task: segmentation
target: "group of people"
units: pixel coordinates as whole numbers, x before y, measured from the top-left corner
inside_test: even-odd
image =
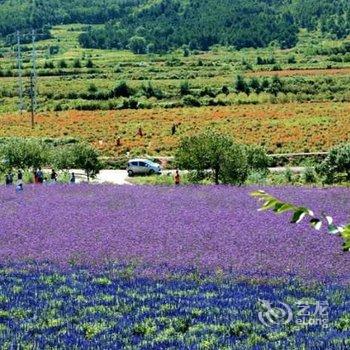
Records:
[[[17,173],[16,192],[23,191],[23,172],[20,170],[19,169]],[[13,185],[14,181],[14,174],[13,174],[10,172],[8,172],[5,177],[5,182],[6,186],[10,186]]]
[[[42,184],[44,183],[48,180],[46,176],[44,176],[44,174],[41,168],[40,167],[35,171],[34,172],[34,183],[37,184]],[[56,183],[58,179],[58,175],[54,169],[51,170],[50,179],[50,183]],[[75,183],[76,181],[75,173],[73,171],[70,176],[70,178],[69,182],[71,183]]]
[[[40,167],[39,168],[33,171],[34,181],[35,184],[42,184],[47,183],[48,179],[44,174],[44,173]],[[18,170],[17,174],[16,187],[16,192],[23,191],[23,174],[22,170]],[[5,178],[5,182],[6,186],[11,186],[14,184],[15,176],[10,170],[6,175]],[[54,169],[51,170],[50,179],[50,183],[55,183],[58,179],[58,175]],[[73,171],[70,175],[70,178],[69,182],[71,183],[75,183],[76,181],[75,173]]]

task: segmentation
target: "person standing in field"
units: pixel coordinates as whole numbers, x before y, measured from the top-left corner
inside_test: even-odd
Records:
[[[19,169],[17,173],[17,180],[16,187],[16,192],[18,192],[18,189],[17,188],[22,188],[19,190],[23,190],[23,174],[21,170]]]
[[[180,175],[179,170],[176,170],[175,176],[174,177],[174,181],[176,186],[180,185],[181,179]]]
[[[143,131],[141,127],[139,127],[137,134],[138,136],[143,137],[144,135]]]
[[[18,184],[23,183],[23,174],[21,170],[19,169],[17,173],[17,180]]]
[[[53,168],[50,176],[51,182],[57,182],[57,178],[58,176],[54,169]]]
[[[43,184],[44,180],[44,175],[41,168],[39,167],[38,171],[36,172],[37,180],[39,184]]]
[[[13,184],[13,174],[10,172],[8,172],[5,178],[5,182],[6,186],[9,186]]]
[[[176,124],[173,124],[171,130],[171,132],[172,136],[176,134]]]
[[[22,192],[23,190],[23,183],[20,183],[16,185],[16,193]]]

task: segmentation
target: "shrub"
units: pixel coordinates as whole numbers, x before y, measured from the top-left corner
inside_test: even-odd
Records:
[[[236,77],[235,88],[235,89],[237,93],[242,92],[248,94],[250,93],[250,90],[248,85],[243,76],[239,75]]]
[[[296,57],[294,56],[290,56],[289,58],[288,56],[287,63],[290,64],[296,64]]]
[[[183,48],[183,56],[185,57],[189,57],[190,55],[190,50],[188,46],[186,44]]]
[[[266,172],[254,171],[250,173],[247,179],[247,183],[255,185],[258,184],[262,185],[267,183],[267,176]]]
[[[78,69],[82,67],[81,65],[81,61],[79,59],[75,59],[73,63],[73,68],[77,68]]]
[[[335,147],[330,150],[329,154],[326,158],[317,169],[319,174],[325,177],[325,181],[328,183],[332,183],[340,179],[345,175],[347,181],[350,181],[350,143],[346,143]]]
[[[127,83],[124,81],[122,81],[118,83],[118,84],[114,89],[112,93],[113,97],[129,97],[133,95],[134,93],[133,89],[129,87]]]
[[[95,93],[99,90],[98,89],[94,83],[91,83],[88,88],[88,92],[91,93]]]
[[[155,89],[151,83],[149,81],[147,85],[142,85],[141,88],[142,91],[144,96],[148,98],[155,97],[158,99],[160,99],[164,97],[163,92],[159,89]]]
[[[93,68],[94,66],[94,64],[92,60],[90,59],[89,58],[86,64],[86,68]]]
[[[211,88],[207,86],[200,91],[200,96],[206,96],[214,98],[217,96],[217,93]]]
[[[56,111],[62,111],[63,109],[63,107],[61,103],[59,103],[55,105],[53,110]]]
[[[183,96],[191,94],[189,82],[187,81],[185,81],[180,84],[180,95]]]
[[[307,166],[309,167],[306,167],[304,172],[303,174],[303,178],[304,182],[308,184],[315,183],[317,178],[317,176],[314,167],[313,167]]]
[[[291,170],[288,166],[283,173],[283,176],[286,182],[288,183],[292,183],[294,182],[294,178],[292,170]]]
[[[65,60],[61,60],[59,63],[59,68],[63,68],[62,69],[69,67],[68,66]]]
[[[199,107],[201,106],[201,102],[196,98],[190,95],[183,97],[183,104],[186,106]]]
[[[270,164],[270,159],[267,154],[264,148],[259,146],[251,145],[247,146],[245,146],[247,155],[248,165],[252,172],[253,171],[258,171],[262,173],[266,173],[268,172],[268,168]]]
[[[262,88],[259,81],[256,77],[253,77],[250,82],[250,88],[256,92],[258,95],[262,90]]]
[[[222,93],[226,95],[229,95],[230,91],[228,87],[225,85],[222,87]]]
[[[54,69],[55,67],[53,62],[51,61],[45,61],[43,68],[46,69]]]
[[[269,87],[268,92],[275,96],[277,96],[279,92],[282,92],[283,90],[283,83],[281,79],[277,76],[277,75],[273,77],[271,83]]]

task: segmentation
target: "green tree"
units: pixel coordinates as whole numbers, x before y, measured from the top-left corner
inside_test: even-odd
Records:
[[[99,159],[99,153],[93,148],[89,145],[85,143],[78,143],[74,144],[58,147],[52,152],[51,157],[51,162],[54,167],[59,170],[67,171],[70,169],[80,169],[84,170],[87,176],[88,181],[96,176],[102,168],[102,165]]]
[[[64,69],[68,67],[68,66],[65,60],[61,60],[59,63],[59,68],[60,68]]]
[[[134,36],[130,38],[129,42],[129,46],[132,52],[136,54],[145,54],[147,51],[147,43],[144,37],[138,36]]]
[[[133,89],[124,81],[120,81],[114,89],[112,95],[113,93],[113,97],[129,97],[133,95],[134,93]]]
[[[191,94],[190,85],[188,81],[183,81],[185,82],[181,82],[180,87],[180,95],[183,96]]]
[[[249,86],[245,80],[243,76],[239,75],[237,75],[235,84],[235,88],[236,92],[243,92],[247,94],[251,93],[250,92]]]
[[[53,150],[51,154],[51,163],[54,167],[54,168],[58,170],[67,171],[75,167],[75,163],[73,151],[73,145],[66,145],[64,146],[58,147]]]
[[[272,79],[271,83],[269,87],[268,92],[269,92],[275,96],[277,96],[279,92],[283,91],[283,83],[281,79],[276,75],[272,78]]]
[[[49,158],[50,148],[44,142],[40,140],[19,138],[10,138],[4,142],[0,148],[0,157],[4,166],[8,169],[12,169],[14,168],[21,169],[25,169],[36,168],[41,167],[45,165],[49,162]]]
[[[84,143],[79,143],[72,146],[72,148],[69,154],[70,159],[72,160],[72,164],[74,168],[83,169],[87,176],[88,181],[93,178],[99,173],[102,168],[102,165],[99,159],[99,153],[93,148],[89,145]]]
[[[265,150],[263,147],[255,145],[248,145],[250,146],[246,146],[246,150],[248,165],[252,172],[253,171],[258,171],[264,173],[268,172],[268,168],[270,164],[270,159]]]
[[[88,59],[86,63],[86,68],[90,68],[90,69],[94,67],[94,64],[92,60],[90,59]]]
[[[247,154],[244,147],[235,143],[230,137],[211,131],[206,131],[198,135],[183,138],[176,153],[176,162],[180,168],[194,171],[200,174],[202,174],[208,171],[215,184],[223,183],[228,184],[243,184],[247,178],[249,169],[248,168]]]
[[[262,90],[262,88],[259,81],[256,77],[253,77],[250,82],[250,88],[256,92],[258,95]]]
[[[318,173],[324,176],[327,183],[332,183],[336,181],[337,177],[341,177],[345,175],[347,181],[350,181],[350,143],[345,143],[347,144],[342,144],[335,147],[331,149],[327,157],[326,158],[317,169]]]
[[[80,68],[82,67],[80,59],[75,59],[73,63],[73,68],[81,69]]]

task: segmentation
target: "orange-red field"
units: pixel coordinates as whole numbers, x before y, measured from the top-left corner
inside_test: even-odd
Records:
[[[137,110],[103,111],[92,112],[80,111],[70,111],[42,114],[37,116],[35,130],[30,129],[30,115],[22,115],[12,114],[0,116],[0,137],[20,136],[29,137],[72,137],[86,140],[100,149],[107,156],[122,154],[128,151],[151,154],[172,155],[181,136],[195,133],[207,127],[212,127],[231,135],[239,141],[246,143],[264,145],[269,152],[293,152],[326,151],[332,146],[342,142],[350,140],[350,103],[305,103],[248,105],[225,107]],[[175,136],[171,136],[171,127],[175,123],[180,124]],[[141,137],[136,134],[140,126],[145,135]],[[121,141],[121,146],[116,146],[116,141],[119,136]]]

